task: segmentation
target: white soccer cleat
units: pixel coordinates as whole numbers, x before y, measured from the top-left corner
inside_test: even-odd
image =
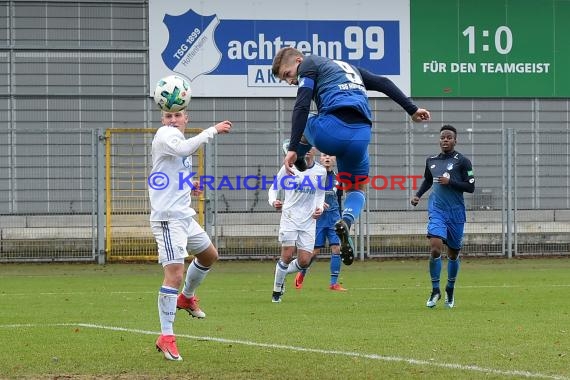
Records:
[[[452,288],[448,288],[446,287],[445,291],[446,293],[445,302],[444,304],[446,308],[450,309],[454,307],[454,289]]]
[[[426,306],[430,308],[434,308],[441,297],[441,293],[438,287],[437,289],[433,289],[431,294],[426,303]]]

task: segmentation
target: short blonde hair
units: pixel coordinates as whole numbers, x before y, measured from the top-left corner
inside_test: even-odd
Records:
[[[272,66],[272,73],[274,76],[278,76],[280,68],[282,64],[288,62],[291,58],[296,57],[301,57],[304,55],[300,51],[292,47],[285,47],[278,51],[274,58]]]
[[[171,111],[161,110],[161,116],[165,114],[166,113],[175,113],[179,112],[181,113],[188,114],[187,109],[188,108],[183,108],[183,109],[176,111]]]

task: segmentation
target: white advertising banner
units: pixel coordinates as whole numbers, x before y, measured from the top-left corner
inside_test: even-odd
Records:
[[[151,93],[160,78],[175,73],[185,77],[190,81],[193,97],[294,97],[297,89],[278,80],[271,73],[272,59],[281,47],[293,46],[305,53],[318,55],[345,61],[392,79],[405,94],[410,95],[410,1],[374,0],[348,0],[338,3],[327,0],[289,0],[285,2],[266,1],[190,0],[165,1],[161,0],[149,0],[149,44]],[[383,96],[376,92],[370,92],[369,96]]]

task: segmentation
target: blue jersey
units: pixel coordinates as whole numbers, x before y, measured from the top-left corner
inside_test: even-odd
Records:
[[[469,159],[460,153],[454,151],[450,153],[443,153],[427,158],[424,176],[424,181],[416,194],[419,198],[433,185],[428,204],[428,212],[439,212],[446,213],[453,222],[465,223],[465,207],[463,193],[468,192],[472,193],[474,190],[474,179],[472,165]],[[451,179],[447,185],[440,184],[436,178],[441,176],[447,177]]]
[[[339,245],[340,241],[338,236],[335,231],[335,223],[338,222],[341,217],[340,210],[340,197],[342,194],[342,190],[337,189],[338,182],[336,179],[336,173],[332,171],[327,171],[327,175],[325,185],[325,202],[328,206],[317,220],[316,227],[315,248],[323,248],[328,240],[329,246],[334,245]]]
[[[315,101],[319,114],[325,114],[330,113],[339,108],[353,108],[360,114],[371,122],[372,118],[372,114],[368,102],[368,98],[361,75],[358,69],[348,63],[314,55],[304,57],[298,69],[299,88],[308,87],[313,89],[313,100]]]
[[[340,208],[338,197],[338,190],[336,186],[339,184],[336,178],[336,173],[333,171],[327,171],[327,175],[325,185],[325,202],[330,206],[324,212],[338,212]]]
[[[327,171],[327,175],[325,185],[325,203],[329,205],[323,212],[323,214],[317,220],[317,230],[320,228],[329,228],[334,230],[334,224],[341,218],[339,200],[339,195],[338,191],[343,191],[337,189],[338,182],[336,178],[336,173],[332,171]]]

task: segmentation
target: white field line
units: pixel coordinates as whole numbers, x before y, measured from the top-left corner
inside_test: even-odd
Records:
[[[389,362],[399,362],[417,366],[435,367],[449,369],[510,377],[517,377],[560,380],[569,380],[568,377],[556,375],[548,375],[534,372],[514,370],[510,371],[487,368],[474,365],[467,365],[447,363],[443,363],[392,356],[388,356],[347,351],[331,350],[308,348],[295,346],[263,343],[243,340],[229,339],[181,334],[177,334],[176,338],[186,338],[194,340],[236,344],[248,346],[303,352],[316,353],[314,354],[354,357],[365,359]],[[0,328],[13,329],[33,328],[56,327],[80,327],[114,331],[118,331],[148,335],[159,335],[161,332],[127,328],[86,323],[62,323],[60,324],[12,324],[0,325]]]
[[[457,289],[481,289],[492,288],[499,289],[503,288],[508,289],[523,288],[563,288],[570,287],[570,284],[566,284],[514,285],[502,284],[504,285],[465,285],[457,286]],[[20,296],[39,295],[43,296],[72,295],[81,295],[97,293],[102,293],[96,289],[91,292],[42,292],[14,293],[4,292],[0,293],[0,297],[5,296]],[[426,288],[423,286],[405,286],[403,287],[350,287],[350,291],[363,291],[378,290],[376,291],[412,290],[416,291],[420,288]],[[132,294],[157,294],[158,290],[154,291],[110,291],[106,294],[123,294],[127,295]],[[235,292],[263,292],[267,293],[268,289],[234,289]],[[208,292],[227,292],[227,289],[224,290],[208,289]]]

